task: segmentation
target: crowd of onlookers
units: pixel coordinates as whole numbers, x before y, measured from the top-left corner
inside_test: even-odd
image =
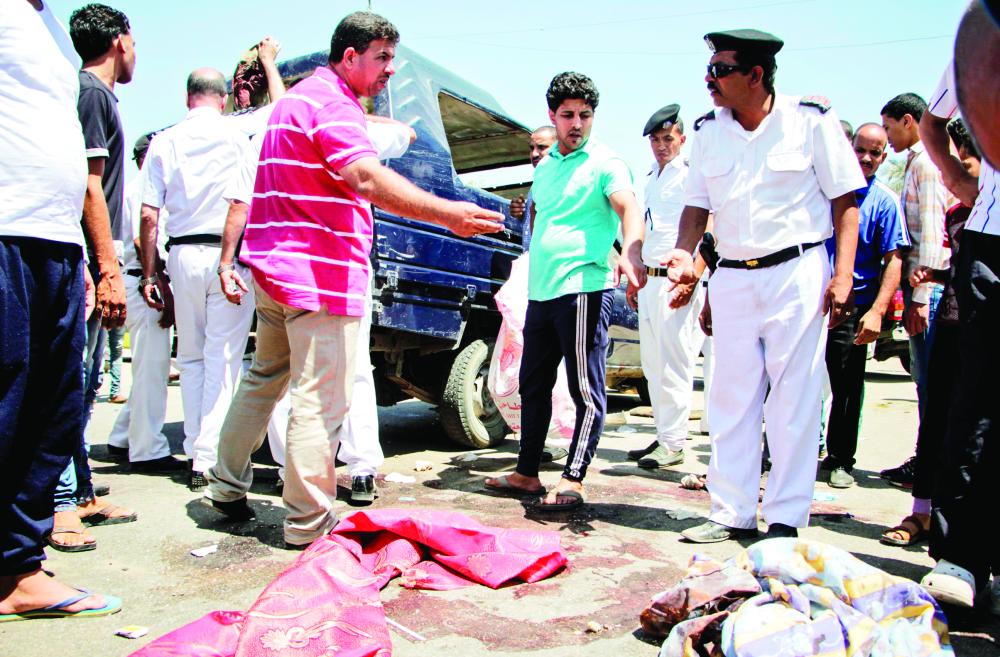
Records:
[[[555,75],[545,95],[552,125],[534,131],[529,149],[535,177],[528,198],[512,202],[511,215],[522,222],[529,272],[520,375],[521,441],[516,470],[483,482],[503,494],[538,496],[537,512],[567,512],[587,503],[584,480],[602,432],[607,405],[605,357],[614,287],[625,277],[629,302],[638,309],[642,364],[648,383],[657,440],[628,456],[648,468],[683,466],[696,357],[705,353],[706,422],[713,449],[707,477],[687,476],[681,485],[710,492],[713,507],[708,521],[681,534],[696,544],[758,536],[758,506],[770,538],[793,538],[808,522],[818,450],[831,487],[853,486],[868,345],[878,338],[900,287],[921,419],[914,456],[881,477],[913,492],[912,511],[880,540],[905,547],[929,538],[937,565],[921,583],[941,601],[970,606],[1000,565],[981,533],[997,459],[994,433],[1000,222],[995,117],[1000,35],[995,4],[975,1],[961,21],[952,62],[928,99],[906,92],[887,101],[878,120],[852,128],[820,97],[789,96],[774,90],[779,38],[757,30],[710,32],[706,86],[716,109],[685,125],[676,103],[657,110],[642,127],[654,157],[639,199],[625,160],[590,135],[600,95],[592,80],[574,71]],[[137,473],[186,471],[188,487],[225,518],[250,521],[251,454],[267,439],[279,465],[286,547],[301,550],[336,525],[334,460],[347,463],[355,502],[372,502],[382,461],[370,359],[372,205],[470,237],[503,229],[502,214],[424,192],[380,162],[404,153],[418,135],[406,124],[366,113],[358,99],[379,95],[393,74],[398,31],[388,20],[366,11],[349,14],[334,30],[328,62],[287,92],[275,62],[281,44],[267,36],[239,63],[230,88],[221,72],[203,67],[187,77],[187,114],[172,127],[140,138],[131,149],[140,174],[124,185],[125,142],[114,89],[134,77],[136,49],[126,15],[102,4],[88,4],[71,14],[68,33],[42,0],[12,0],[1,21],[0,76],[3,86],[0,185],[0,340],[0,487],[0,619],[114,614],[122,601],[72,588],[42,572],[43,546],[69,553],[97,549],[96,527],[138,520],[92,477],[89,463],[90,417],[109,346],[113,402],[124,404],[108,440],[108,452]],[[172,455],[164,430],[174,326],[183,406],[185,461]],[[569,450],[545,448],[560,365],[577,412]],[[906,157],[901,189],[893,190],[876,176],[890,149]],[[119,388],[123,328],[128,330],[132,359],[132,389]],[[558,484],[545,489],[538,464],[566,458]],[[760,463],[767,460],[771,474],[759,505]],[[243,358],[253,323],[256,346],[248,368]]]

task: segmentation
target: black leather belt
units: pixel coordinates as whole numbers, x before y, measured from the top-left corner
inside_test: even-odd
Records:
[[[647,276],[662,277],[668,277],[668,268],[660,268],[646,267]]]
[[[746,260],[740,260],[720,259],[718,263],[718,267],[741,269],[757,269],[775,266],[800,256],[807,250],[822,244],[824,242],[816,242],[812,243],[807,243],[786,248],[759,258]]]
[[[133,276],[138,278],[142,278],[143,274],[141,269],[129,269],[124,273],[129,276]]]
[[[213,234],[193,234],[176,237],[171,237],[166,241],[165,249],[169,252],[172,246],[183,245],[198,245],[221,246],[221,236]]]

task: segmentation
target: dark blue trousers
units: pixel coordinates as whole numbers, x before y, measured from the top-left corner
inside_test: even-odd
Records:
[[[0,556],[0,575],[15,575],[36,571],[43,559],[44,537],[52,530],[53,492],[59,476],[80,444],[83,429],[84,387],[82,355],[85,345],[84,322],[84,283],[82,247],[43,239],[0,237]]]
[[[607,403],[606,385],[606,354],[608,346],[608,332],[613,300],[612,289],[590,293],[572,294],[545,301],[529,301],[524,330],[524,347],[519,375],[522,421],[521,443],[516,471],[523,476],[537,477],[542,453],[552,414],[551,396],[556,381],[559,362],[565,359],[570,393],[576,405],[576,423],[563,478],[575,481],[582,481],[595,452],[604,423]]]

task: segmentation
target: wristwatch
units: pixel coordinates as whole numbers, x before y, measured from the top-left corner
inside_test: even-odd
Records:
[[[139,283],[140,289],[148,285],[153,285],[157,283],[159,279],[158,274],[154,273],[151,277],[145,278],[140,278]]]

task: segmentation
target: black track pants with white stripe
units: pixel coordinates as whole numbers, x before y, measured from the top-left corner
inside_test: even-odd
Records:
[[[519,378],[522,407],[522,431],[517,473],[536,478],[552,412],[551,395],[556,381],[558,364],[565,358],[569,389],[576,406],[576,423],[563,478],[581,481],[596,450],[606,415],[606,354],[608,343],[608,329],[613,301],[613,290],[566,295],[547,301],[529,301],[523,334],[524,346]]]

